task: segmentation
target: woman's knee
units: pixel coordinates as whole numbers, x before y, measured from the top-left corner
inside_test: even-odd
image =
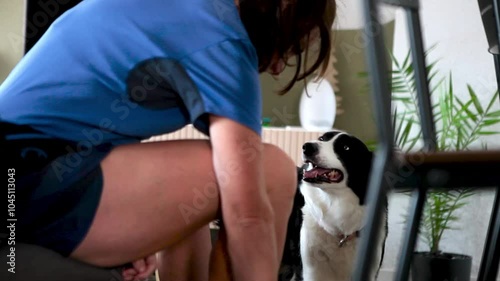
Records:
[[[264,167],[266,178],[266,183],[269,193],[278,195],[279,197],[292,198],[295,194],[297,187],[297,172],[296,165],[292,159],[280,148],[274,145],[265,143],[264,146],[263,156],[264,154]]]

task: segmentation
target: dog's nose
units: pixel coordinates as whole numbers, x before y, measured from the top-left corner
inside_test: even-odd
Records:
[[[305,143],[303,146],[303,154],[306,156],[315,156],[313,155],[317,154],[318,150],[317,144],[311,143]]]

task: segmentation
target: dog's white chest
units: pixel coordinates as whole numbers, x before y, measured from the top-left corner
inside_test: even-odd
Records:
[[[308,184],[303,184],[301,188],[305,201],[305,205],[303,208],[304,214],[309,214],[314,221],[321,226],[324,230],[332,235],[344,234],[349,235],[359,230],[363,227],[363,220],[365,207],[358,204],[359,200],[356,196],[350,189],[336,190],[327,192]]]
[[[321,227],[315,220],[310,213],[304,212],[304,220],[301,232],[301,250],[303,266],[303,272],[304,280],[311,281],[331,280],[336,281],[348,281],[350,277],[356,252],[357,239],[348,241],[344,246],[340,247],[338,235],[332,235]]]
[[[363,221],[364,207],[359,205],[355,197],[350,192],[326,193],[317,188],[305,185],[302,189],[306,203],[303,209],[304,218],[301,233],[301,252],[303,261],[304,275],[304,280],[311,281],[321,280],[348,281],[351,274],[356,252],[357,239],[350,240],[341,247],[339,244],[340,238],[343,234],[352,234],[359,230]]]

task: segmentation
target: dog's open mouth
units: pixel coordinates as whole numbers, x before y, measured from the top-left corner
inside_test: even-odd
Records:
[[[307,160],[308,166],[303,174],[303,180],[307,182],[314,183],[338,183],[342,181],[344,176],[342,172],[337,169],[332,169],[320,167],[313,163]]]

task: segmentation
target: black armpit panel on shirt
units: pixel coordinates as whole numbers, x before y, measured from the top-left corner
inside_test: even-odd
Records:
[[[143,107],[154,110],[162,110],[177,107],[187,114],[193,123],[193,116],[199,116],[204,110],[203,101],[196,86],[181,64],[174,60],[165,58],[153,58],[140,63],[132,70],[131,70],[127,79],[127,92],[129,100]],[[206,123],[204,127],[208,128]],[[208,133],[203,129],[204,133]]]

